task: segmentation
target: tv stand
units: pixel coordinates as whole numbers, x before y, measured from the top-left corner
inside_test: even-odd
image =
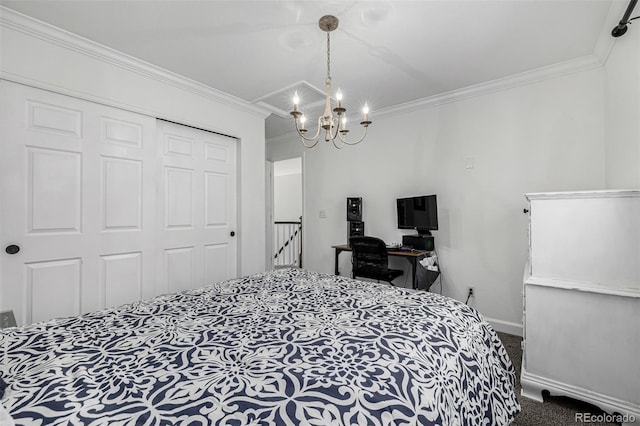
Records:
[[[429,230],[422,230],[418,229],[417,231],[418,235],[423,236],[432,236],[431,231]]]

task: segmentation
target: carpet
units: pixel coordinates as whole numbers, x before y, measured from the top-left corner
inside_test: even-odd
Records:
[[[506,349],[517,373],[516,386],[516,393],[522,409],[511,426],[561,426],[585,424],[592,426],[619,425],[619,423],[599,423],[595,422],[583,423],[580,421],[576,421],[576,413],[590,413],[594,415],[605,414],[602,410],[590,404],[567,397],[563,397],[544,395],[544,402],[540,403],[521,396],[520,374],[522,358],[521,337],[498,332],[498,335]]]

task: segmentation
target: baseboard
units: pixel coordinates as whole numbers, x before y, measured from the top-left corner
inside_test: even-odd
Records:
[[[640,406],[627,401],[622,400],[551,379],[527,372],[523,365],[521,372],[521,376],[520,380],[522,388],[521,392],[522,396],[542,403],[542,391],[545,390],[554,396],[565,396],[589,403],[598,407],[609,414],[616,414],[627,415],[630,421],[622,422],[625,425],[633,425],[640,426]]]
[[[506,321],[489,318],[485,317],[485,319],[494,329],[496,331],[518,336],[523,337],[523,328],[522,324],[515,323]]]

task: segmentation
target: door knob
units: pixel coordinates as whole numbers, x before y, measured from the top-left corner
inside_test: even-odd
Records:
[[[11,244],[13,245],[8,245],[5,249],[6,253],[12,255],[17,253],[20,251],[20,247],[17,245]]]
[[[230,234],[231,237],[234,237],[235,235],[235,231],[231,231]]]

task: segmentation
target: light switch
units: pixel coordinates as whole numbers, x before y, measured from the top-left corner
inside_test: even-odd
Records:
[[[468,169],[473,169],[475,164],[475,158],[473,157],[467,157],[465,163],[465,168]]]

